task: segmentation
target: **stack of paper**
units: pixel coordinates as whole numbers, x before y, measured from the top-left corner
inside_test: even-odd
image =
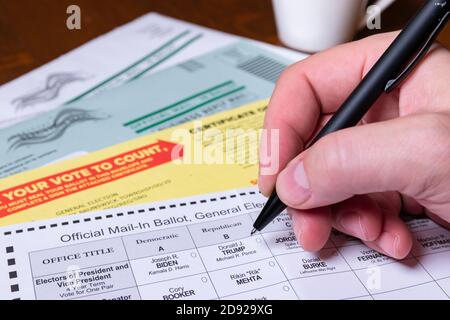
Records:
[[[150,13],[132,22],[96,39],[73,51],[11,82],[0,87],[0,101],[2,105],[2,111],[0,119],[0,126],[8,126],[16,122],[41,112],[53,109],[69,102],[87,98],[106,90],[120,86],[133,80],[155,73],[159,71],[232,44],[244,39],[238,37],[177,20],[154,13]],[[292,61],[303,59],[305,55],[285,49],[246,39],[249,42],[259,47],[275,53]]]

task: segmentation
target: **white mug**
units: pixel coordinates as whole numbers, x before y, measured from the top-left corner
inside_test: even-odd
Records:
[[[351,40],[359,29],[364,27],[368,18],[366,11],[368,0],[273,0],[273,4],[278,32],[280,40],[286,45],[290,47],[301,51],[313,53],[318,52]],[[380,12],[390,6],[396,0],[380,0],[375,3]]]

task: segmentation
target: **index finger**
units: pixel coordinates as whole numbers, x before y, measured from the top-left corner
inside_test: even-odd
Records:
[[[329,114],[337,110],[395,38],[396,33],[390,33],[375,36],[340,46],[312,56],[288,68],[282,75],[278,81],[267,110],[264,126],[268,133],[260,145],[260,162],[259,187],[262,193],[268,196],[272,192],[279,172],[283,170],[290,161],[303,151],[306,144],[311,138],[322,115]],[[271,130],[278,130],[279,136],[279,141],[270,141]],[[273,147],[278,147],[278,152],[273,152]],[[270,166],[272,170],[265,170]],[[276,168],[272,167],[276,164]]]

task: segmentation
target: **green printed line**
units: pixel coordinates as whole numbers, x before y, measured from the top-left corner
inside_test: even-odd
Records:
[[[66,105],[72,103],[81,99],[99,88],[103,86],[112,80],[127,72],[152,56],[158,53],[176,41],[189,34],[191,31],[187,30],[176,36],[161,46],[145,56],[126,68],[113,75],[100,83],[87,91],[63,104]]]
[[[170,58],[196,41],[202,37],[203,37],[203,34],[200,34],[190,40],[174,51],[167,56],[151,66],[145,69],[141,72],[135,76],[129,79],[128,81],[132,81],[135,80],[140,77],[146,73],[150,70],[155,68]]]
[[[162,112],[164,112],[179,105],[203,95],[211,92],[234,83],[232,80],[231,80],[215,86],[206,90],[186,98],[156,111],[143,116],[134,120],[128,122],[123,125],[125,126],[129,126],[136,123],[146,119]]]
[[[181,116],[197,109],[200,108],[205,105],[230,95],[243,90],[247,87],[243,86],[236,89],[219,96],[193,107],[180,113],[168,118],[146,127],[138,130],[137,129],[136,133],[141,133],[150,129],[157,126]]]

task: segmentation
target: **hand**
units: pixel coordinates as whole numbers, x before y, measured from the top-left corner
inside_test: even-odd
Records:
[[[288,68],[279,79],[268,109],[264,129],[279,129],[280,172],[270,176],[259,175],[259,188],[268,197],[275,187],[282,201],[289,206],[288,211],[292,218],[295,232],[300,243],[306,250],[316,251],[322,248],[328,240],[332,227],[347,234],[359,238],[368,246],[391,257],[401,259],[407,256],[413,246],[411,233],[399,216],[401,210],[414,214],[426,214],[447,228],[450,224],[450,52],[437,44],[399,89],[380,98],[359,126],[328,135],[303,153],[306,144],[340,106],[391,43],[397,34],[391,33],[376,36],[341,46],[313,56]],[[266,154],[266,146],[261,144],[261,154]]]

